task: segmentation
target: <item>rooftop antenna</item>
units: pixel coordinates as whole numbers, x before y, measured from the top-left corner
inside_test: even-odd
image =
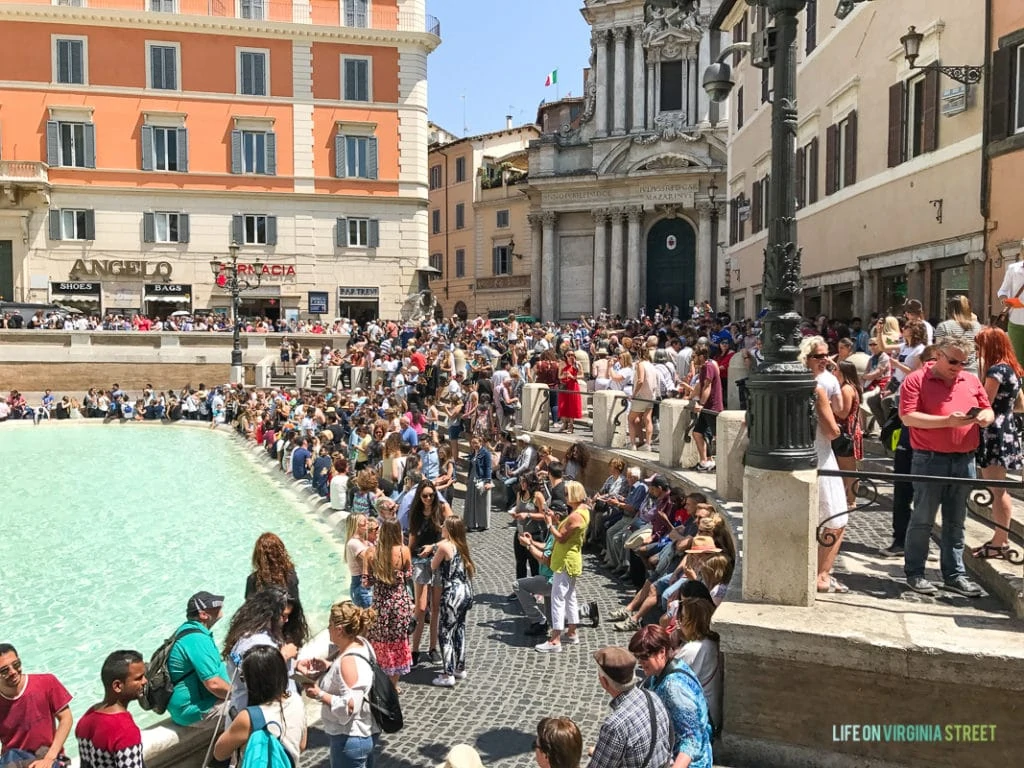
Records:
[[[466,111],[466,105],[467,97],[464,92],[460,97],[462,101],[463,111],[463,125],[464,137],[468,135],[468,127]]]

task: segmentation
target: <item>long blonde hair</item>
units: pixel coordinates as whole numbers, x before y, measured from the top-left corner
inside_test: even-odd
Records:
[[[473,578],[476,571],[475,565],[470,555],[469,547],[466,535],[466,529],[464,521],[461,517],[455,515],[451,515],[444,520],[443,526],[451,543],[455,546],[463,561],[467,576]]]
[[[397,570],[393,561],[393,551],[395,546],[402,546],[403,542],[401,526],[396,519],[383,519],[380,526],[377,545],[373,565],[373,575],[376,580],[385,584],[394,585],[397,579]]]
[[[358,536],[358,530],[360,519],[367,519],[366,514],[355,514],[349,516],[346,521],[346,536],[345,540],[346,544],[354,538]]]
[[[950,319],[955,321],[965,330],[971,330],[974,326],[974,317],[970,302],[967,296],[961,294],[952,296],[947,303],[947,310]]]

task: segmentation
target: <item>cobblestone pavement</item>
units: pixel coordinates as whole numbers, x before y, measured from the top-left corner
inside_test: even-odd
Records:
[[[507,601],[514,578],[513,529],[506,525],[506,515],[495,512],[490,530],[469,534],[469,544],[479,571],[475,580],[476,602],[469,614],[467,630],[467,678],[452,689],[435,688],[430,684],[438,669],[437,664],[416,668],[403,681],[404,693],[402,697],[405,726],[400,733],[383,737],[376,768],[418,768],[442,762],[451,745],[468,742],[480,752],[487,767],[518,768],[534,765],[532,746],[538,720],[545,716],[569,716],[581,727],[586,745],[593,745],[601,721],[608,711],[609,698],[599,686],[591,653],[603,645],[628,643],[629,634],[615,632],[604,621],[596,630],[585,623],[580,630],[581,642],[556,654],[538,654],[532,646],[542,639],[525,636],[526,621],[517,602]],[[603,616],[623,605],[632,592],[598,568],[594,557],[586,556],[585,569],[579,581],[580,599],[597,601]],[[302,760],[302,768],[328,768],[327,738],[315,726],[310,732],[309,747]],[[454,509],[460,515],[463,502],[456,500]]]

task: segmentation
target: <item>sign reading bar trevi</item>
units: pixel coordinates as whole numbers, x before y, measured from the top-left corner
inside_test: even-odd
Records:
[[[687,207],[693,207],[696,195],[699,191],[699,182],[662,183],[641,183],[637,186],[618,189],[589,189],[548,192],[543,195],[544,202],[605,202],[610,203],[614,200],[626,204],[640,198],[645,202],[658,203],[674,203]]]
[[[173,271],[172,265],[167,261],[151,262],[136,260],[90,260],[77,259],[74,264],[68,276],[73,280],[89,277],[119,277],[160,278],[169,279]]]

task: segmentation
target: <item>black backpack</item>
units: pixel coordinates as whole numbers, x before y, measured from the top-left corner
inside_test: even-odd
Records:
[[[176,642],[183,637],[202,631],[197,628],[189,628],[165,640],[153,654],[147,667],[147,681],[143,689],[139,702],[143,709],[152,711],[157,714],[163,714],[166,710],[176,685],[195,672],[194,669],[178,680],[172,680],[167,666],[169,655]]]
[[[356,653],[349,654],[368,663],[373,673],[373,681],[367,697],[373,719],[382,732],[388,734],[395,733],[403,728],[404,723],[399,695],[390,679],[377,663],[374,654],[369,657]]]

